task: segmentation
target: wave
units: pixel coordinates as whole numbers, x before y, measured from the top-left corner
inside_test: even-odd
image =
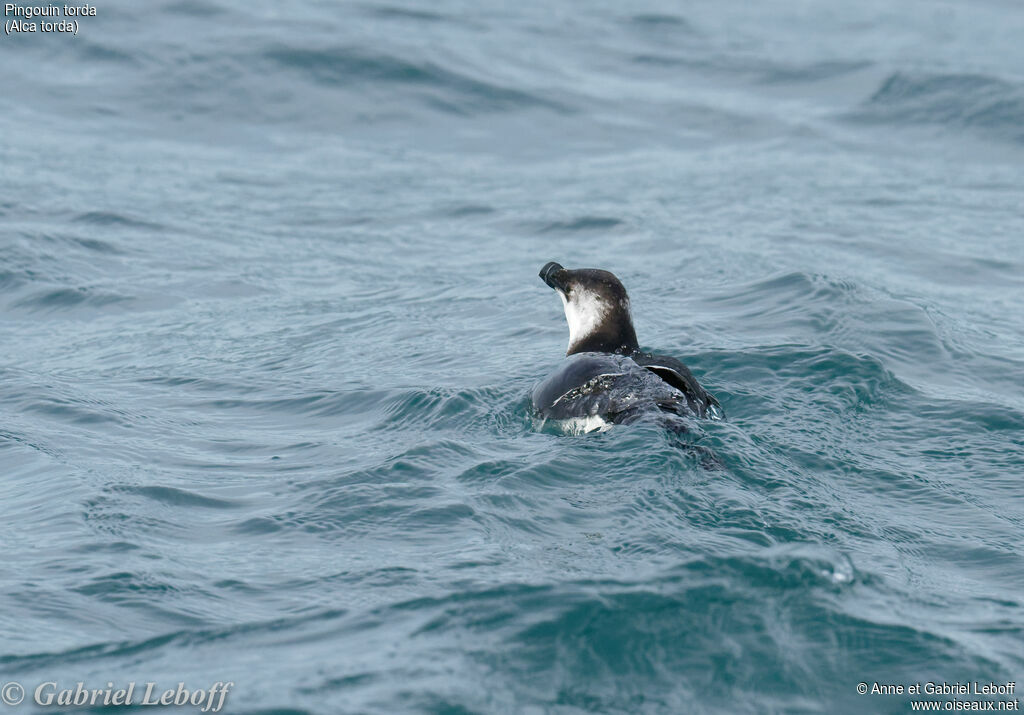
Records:
[[[622,220],[614,217],[600,216],[581,216],[575,219],[557,220],[541,225],[537,230],[542,233],[559,232],[566,232],[601,231],[617,227],[623,224]]]
[[[86,664],[128,658],[146,658],[169,647],[178,646],[195,648],[203,645],[221,643],[227,638],[248,635],[273,635],[299,626],[320,624],[344,617],[348,611],[337,609],[322,609],[313,613],[244,623],[223,627],[192,628],[177,630],[146,639],[116,640],[91,644],[62,651],[46,651],[20,655],[0,655],[0,665],[11,672],[38,670],[82,663]],[[108,579],[125,584],[131,590],[136,590],[133,585],[137,581],[131,573],[112,574]]]
[[[641,13],[629,17],[628,21],[635,28],[647,33],[665,34],[670,36],[687,35],[695,35],[699,34],[693,25],[684,18],[678,15],[659,13]]]
[[[628,60],[633,64],[654,69],[659,68],[666,69],[679,68],[702,74],[709,74],[740,78],[756,83],[767,85],[806,84],[835,79],[859,72],[872,66],[873,62],[866,60],[826,60],[806,63],[786,62],[764,57],[730,56],[708,53],[703,49],[689,53],[682,53],[676,48],[661,50],[646,47],[643,52],[631,55]]]
[[[141,486],[124,485],[111,487],[111,491],[143,497],[157,502],[163,505],[182,508],[199,508],[230,509],[241,505],[232,501],[206,496],[187,490],[171,487],[157,485]]]
[[[767,698],[791,708],[795,698],[813,712],[835,706],[835,688],[821,688],[823,673],[840,683],[852,667],[896,668],[891,677],[908,679],[922,667],[957,668],[971,677],[1004,672],[1000,665],[975,654],[965,658],[964,645],[940,633],[908,626],[884,613],[857,613],[849,594],[859,581],[847,557],[827,547],[797,545],[768,548],[752,556],[699,558],[664,571],[649,580],[568,580],[555,584],[513,582],[393,603],[376,614],[390,624],[411,621],[417,624],[408,635],[409,643],[442,642],[471,632],[477,641],[471,657],[501,676],[494,684],[500,697],[512,697],[519,702],[556,703],[589,711],[691,711],[695,700],[733,711],[759,711]],[[479,707],[470,693],[450,694],[465,710]],[[829,638],[821,639],[821,623],[829,623]],[[857,697],[852,691],[844,705],[855,706]]]
[[[40,290],[13,303],[11,307],[33,311],[44,311],[79,307],[100,308],[106,308],[119,303],[131,302],[132,298],[125,296],[107,292],[103,292],[91,287],[82,286],[71,288],[56,288]]]
[[[393,87],[412,92],[429,106],[447,113],[468,115],[484,112],[505,112],[521,109],[541,108],[562,113],[570,111],[565,104],[529,92],[478,79],[425,60],[416,61],[380,52],[372,52],[352,47],[311,49],[278,45],[262,53],[262,58],[270,63],[275,70],[281,69],[295,73],[313,83],[338,88],[372,86],[376,88]]]
[[[116,212],[96,210],[82,213],[74,217],[73,221],[106,228],[140,229],[154,231],[165,230],[164,226],[156,223]]]
[[[845,116],[848,120],[869,124],[905,125],[909,124],[938,126],[956,129],[972,129],[989,138],[1024,144],[1024,85],[985,75],[961,74],[912,74],[897,72],[885,79],[879,88],[857,109]]]
[[[769,63],[768,67],[760,70],[760,80],[766,84],[807,83],[830,80],[860,71],[872,66],[872,62],[864,60],[829,60],[804,64],[793,64]]]
[[[113,47],[86,40],[80,43],[75,43],[75,53],[81,62],[97,62],[136,68],[142,66],[142,53],[133,54]]]
[[[373,16],[385,19],[410,21],[417,22],[438,22],[449,21],[453,18],[438,13],[419,9],[412,9],[395,6],[375,5],[370,5],[365,8],[366,13]]]

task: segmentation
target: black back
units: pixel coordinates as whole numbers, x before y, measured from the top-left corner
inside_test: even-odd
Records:
[[[630,313],[629,299],[624,287],[613,273],[597,269],[569,270],[554,262],[549,262],[540,271],[541,279],[564,296],[571,296],[573,291],[583,289],[600,297],[608,311],[600,324],[591,332],[570,346],[567,354],[571,356],[583,353],[604,353],[624,356],[656,375],[667,384],[683,393],[688,407],[698,416],[720,418],[725,416],[716,398],[703,389],[691,372],[680,360],[669,356],[656,355],[640,351]],[[557,382],[564,386],[574,382],[573,375],[578,368],[567,370]],[[555,389],[549,381],[548,390]],[[588,360],[584,364],[594,364]]]

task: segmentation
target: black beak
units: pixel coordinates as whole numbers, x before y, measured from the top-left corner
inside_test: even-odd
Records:
[[[565,281],[567,271],[559,264],[555,262],[548,262],[541,270],[539,274],[540,278],[550,287],[554,289],[566,292],[566,286]]]

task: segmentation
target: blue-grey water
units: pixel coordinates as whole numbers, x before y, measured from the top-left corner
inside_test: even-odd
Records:
[[[1024,11],[1015,0],[788,2],[316,2],[103,0],[75,35],[0,35],[0,684],[20,683],[29,713],[36,685],[203,687],[233,681],[225,712],[392,713],[909,713],[910,695],[858,695],[857,683],[1024,682]],[[528,392],[562,360],[568,335],[559,300],[536,276],[545,261],[615,271],[630,291],[641,346],[683,358],[728,414],[680,436],[643,424],[572,437],[533,422]]]

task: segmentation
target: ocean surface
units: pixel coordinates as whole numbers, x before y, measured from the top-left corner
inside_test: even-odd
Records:
[[[1024,5],[1014,0],[716,3],[449,0],[285,3],[256,0],[100,0],[77,33],[0,34],[0,687],[23,704],[0,712],[92,712],[94,708],[33,705],[36,687],[114,689],[143,684],[198,690],[233,682],[222,713],[910,713],[912,694],[858,694],[858,684],[1019,683],[1017,694],[926,698],[1012,702],[1024,687]],[[728,415],[680,436],[643,423],[574,437],[533,420],[528,392],[562,361],[568,336],[560,301],[536,274],[546,261],[614,271],[630,292],[640,346],[683,359]]]

